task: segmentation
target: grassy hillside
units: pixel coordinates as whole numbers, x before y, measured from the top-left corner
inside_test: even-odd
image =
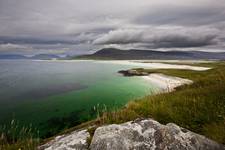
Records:
[[[152,96],[148,96],[144,98],[128,103],[126,107],[118,111],[105,113],[102,115],[101,122],[109,124],[112,123],[121,123],[127,121],[132,120],[138,117],[147,117],[153,118],[158,121],[164,124],[171,122],[175,123],[181,126],[197,133],[202,134],[208,137],[221,143],[225,144],[225,65],[224,61],[219,63],[209,64],[205,64],[205,66],[210,66],[214,68],[207,71],[198,72],[200,71],[180,70],[167,69],[157,70],[142,70],[140,71],[151,72],[149,73],[156,72],[163,73],[169,75],[181,77],[190,79],[195,82],[191,85],[187,85],[179,87],[176,91],[169,93],[160,94]]]

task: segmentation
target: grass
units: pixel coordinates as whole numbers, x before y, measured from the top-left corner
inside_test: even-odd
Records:
[[[36,149],[39,143],[38,132],[37,130],[33,129],[32,125],[31,125],[28,127],[24,127],[20,128],[19,122],[13,120],[9,123],[11,124],[5,125],[0,127],[0,150],[32,150]]]
[[[93,126],[91,127],[90,127],[86,130],[89,132],[90,136],[89,138],[88,136],[87,142],[89,146],[90,146],[92,139],[94,135],[94,133],[97,128],[97,126]]]
[[[133,120],[139,117],[152,118],[164,124],[171,122],[175,123],[181,126],[197,133],[202,134],[218,142],[225,144],[225,62],[217,62],[219,63],[205,64],[203,65],[213,67],[213,69],[206,71],[200,71],[182,70],[166,69],[152,70],[140,69],[138,70],[153,73],[165,73],[163,74],[187,78],[192,80],[195,82],[192,84],[179,87],[173,92],[144,97],[144,98],[128,103],[126,107],[117,111],[111,112],[103,113],[102,118],[104,118],[103,123],[109,124],[114,123],[122,123],[128,121]]]

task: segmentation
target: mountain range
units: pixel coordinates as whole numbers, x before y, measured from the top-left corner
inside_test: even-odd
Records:
[[[143,50],[134,49],[128,50],[123,50],[112,48],[106,48],[98,51],[93,54],[77,56],[73,58],[76,59],[96,59],[123,60],[135,60],[154,59],[182,59],[180,60],[185,59],[185,60],[192,59],[210,59],[225,60],[225,52],[213,52],[193,51],[163,51]]]

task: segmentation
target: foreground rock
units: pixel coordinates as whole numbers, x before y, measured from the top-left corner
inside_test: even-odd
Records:
[[[60,150],[74,149],[79,150],[87,149],[96,150],[157,150],[225,150],[225,147],[203,136],[196,134],[178,126],[172,123],[166,124],[168,125],[163,125],[151,119],[146,119],[144,120],[138,120],[118,125],[114,124],[97,128],[92,139],[90,146],[87,145],[87,140],[90,136],[85,130],[78,132],[73,132],[72,134],[62,137],[57,138],[49,143],[45,145],[45,147],[42,146],[42,149],[53,150],[51,149]]]
[[[77,131],[73,132],[70,134],[69,135],[57,136],[55,139],[44,145],[39,147],[39,150],[87,150],[88,148],[88,146],[87,139],[90,138],[90,134],[86,131],[88,130],[83,130],[81,131]]]
[[[186,149],[191,150],[200,150],[198,149],[207,150],[220,150],[225,149],[222,145],[220,145],[213,141],[208,139],[203,136],[196,134],[171,123],[166,125],[162,125],[154,120],[148,119],[149,120],[144,120],[125,123],[120,125],[110,125],[98,128],[95,132],[93,139],[91,143],[90,149],[95,150],[109,150],[113,149],[120,150],[129,150],[133,149],[142,150],[148,149],[149,150],[165,150],[163,149],[180,150]]]

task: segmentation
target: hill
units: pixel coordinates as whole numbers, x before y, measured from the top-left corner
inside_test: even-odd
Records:
[[[154,59],[187,59],[185,60],[192,59],[212,59],[225,60],[225,52],[216,53],[210,52],[190,51],[169,51],[163,52],[163,51],[143,50],[132,49],[130,50],[123,50],[112,48],[105,48],[107,49],[102,49],[98,51],[93,54],[74,57],[76,59],[101,59],[120,60],[130,60],[135,59],[135,60]]]
[[[14,54],[2,54],[1,56],[0,54],[0,59],[27,59],[28,57],[22,55]]]
[[[30,58],[31,59],[35,59],[46,60],[57,59],[61,58],[59,56],[51,54],[37,54],[39,55],[35,55]]]
[[[51,54],[38,54],[31,57],[27,57],[23,55],[15,54],[2,54],[1,56],[0,54],[0,59],[31,59],[36,60],[34,59],[39,60],[46,60],[57,59],[61,58],[59,56]]]

